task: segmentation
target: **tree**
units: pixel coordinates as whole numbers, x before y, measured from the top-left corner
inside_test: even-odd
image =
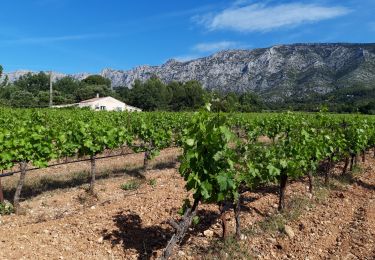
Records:
[[[170,109],[174,111],[180,111],[186,109],[186,92],[184,86],[181,82],[177,82],[175,81],[168,84],[167,87],[172,94],[172,98],[169,104]]]
[[[104,85],[108,87],[109,88],[111,88],[111,82],[110,80],[99,75],[91,75],[86,78],[82,80],[82,84],[83,83],[87,85]]]
[[[37,74],[28,73],[22,76],[17,80],[13,84],[17,86],[23,90],[31,93],[36,94],[40,91],[48,91],[49,89],[49,75],[48,75],[43,72],[41,72]]]
[[[229,112],[233,112],[238,111],[240,106],[239,101],[239,95],[233,92],[229,92],[231,93],[227,93],[226,97],[225,95],[225,99],[227,110],[225,111]]]
[[[119,99],[128,104],[133,104],[132,97],[132,90],[127,87],[117,87],[115,91],[116,95],[120,98]]]
[[[71,77],[63,77],[55,82],[53,85],[53,89],[65,94],[72,94],[79,89],[81,85],[80,81],[77,80]]]
[[[75,93],[76,101],[80,101],[96,97],[97,93],[98,94],[102,97],[107,96],[109,96],[113,93],[107,85],[84,85],[77,89]]]
[[[38,102],[38,106],[45,107],[49,106],[49,91],[39,91],[37,97]]]
[[[5,86],[1,89],[0,96],[1,99],[8,100],[8,102],[11,98],[12,93],[16,92],[17,91],[21,90],[20,88],[14,85],[9,85]]]
[[[32,93],[29,92],[24,90],[20,90],[13,92],[10,96],[10,104],[15,107],[33,107],[37,105],[37,100]]]
[[[165,84],[159,79],[155,77],[152,77],[144,83],[139,82],[141,81],[136,81],[133,86],[131,93],[132,104],[145,110],[153,111],[158,110],[166,110],[169,104],[172,97],[172,94]]]
[[[360,105],[358,109],[359,111],[360,112],[364,114],[375,114],[375,101],[371,101],[366,104]]]
[[[184,85],[186,96],[186,107],[194,109],[198,108],[204,105],[204,98],[205,92],[201,84],[197,81],[193,80],[185,83]]]
[[[196,109],[203,106],[205,102],[204,101],[206,93],[202,86],[198,81],[193,80],[185,83],[177,82],[172,82],[167,85],[167,87],[172,96],[171,100],[169,104],[170,109],[175,111],[186,110]]]
[[[241,106],[240,110],[243,112],[249,112],[260,111],[263,107],[262,101],[260,99],[255,93],[248,92],[243,94],[239,97],[240,106]]]

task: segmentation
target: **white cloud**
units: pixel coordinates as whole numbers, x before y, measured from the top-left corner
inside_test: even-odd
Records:
[[[241,6],[250,4],[251,3],[255,1],[252,0],[236,0],[235,2],[234,0],[233,6]]]
[[[261,32],[268,31],[284,27],[291,27],[306,23],[311,23],[333,18],[344,15],[350,12],[350,10],[344,7],[338,6],[322,6],[314,4],[292,3],[275,5],[257,4],[252,4],[244,6],[239,6],[237,1],[237,4],[218,13],[214,14],[210,13],[202,16],[193,18],[195,21],[205,26],[210,30],[216,30],[225,29],[243,32]]]
[[[115,35],[105,34],[83,34],[79,35],[74,35],[58,36],[36,37],[28,37],[12,39],[2,40],[0,41],[1,43],[12,44],[37,44],[52,43],[61,42],[72,41],[83,40],[99,38],[108,37],[114,36]]]
[[[191,49],[191,53],[190,54],[178,56],[173,58],[175,60],[182,62],[190,61],[196,59],[203,57],[201,56],[209,55],[209,54],[223,50],[232,49],[238,49],[249,48],[250,46],[251,45],[247,45],[240,42],[230,41],[220,41],[216,42],[211,42],[199,43],[192,47]]]
[[[193,60],[199,58],[199,56],[195,55],[181,55],[183,56],[178,56],[173,58],[173,59],[178,61],[180,62],[184,62]]]
[[[193,47],[193,51],[201,52],[203,53],[214,52],[227,49],[241,48],[245,48],[246,46],[243,44],[238,42],[230,41],[218,41],[220,42],[201,43],[198,44]]]

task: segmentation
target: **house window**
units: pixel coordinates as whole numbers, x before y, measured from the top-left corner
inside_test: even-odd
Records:
[[[117,106],[116,111],[122,111],[122,107],[118,107]]]
[[[106,110],[106,106],[100,106],[100,110]]]

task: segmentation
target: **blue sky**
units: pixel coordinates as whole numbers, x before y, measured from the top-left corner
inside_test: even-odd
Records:
[[[151,1],[99,0],[13,0],[2,1],[0,9],[0,63],[7,72],[20,69],[39,70],[53,70],[67,73],[86,72],[99,73],[103,68],[126,69],[141,65],[159,65],[171,58],[185,60],[209,55],[220,50],[266,47],[277,44],[303,42],[375,42],[375,0],[309,0],[280,1],[268,0],[259,1],[251,0],[210,0],[173,1],[169,0]]]

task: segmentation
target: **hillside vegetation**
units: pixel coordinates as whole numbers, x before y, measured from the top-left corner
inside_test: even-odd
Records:
[[[98,75],[92,75],[80,80],[68,76],[57,79],[53,84],[53,104],[57,105],[74,103],[94,97],[98,94],[102,96],[112,96],[129,104],[140,108],[146,111],[162,110],[167,111],[197,110],[206,102],[212,103],[214,111],[222,111],[227,112],[231,111],[248,112],[271,110],[285,110],[318,111],[323,107],[327,107],[331,112],[357,112],[369,114],[374,114],[375,108],[375,89],[374,85],[358,85],[350,87],[337,89],[325,94],[314,93],[304,98],[294,96],[277,101],[271,101],[266,98],[268,96],[256,94],[253,90],[241,93],[210,90],[205,89],[200,82],[193,80],[184,83],[175,81],[166,84],[156,77],[152,77],[144,82],[136,80],[131,88],[113,88],[110,80]],[[42,72],[36,74],[28,73],[11,83],[5,79],[0,85],[0,105],[15,107],[47,107],[49,103],[49,75]]]

